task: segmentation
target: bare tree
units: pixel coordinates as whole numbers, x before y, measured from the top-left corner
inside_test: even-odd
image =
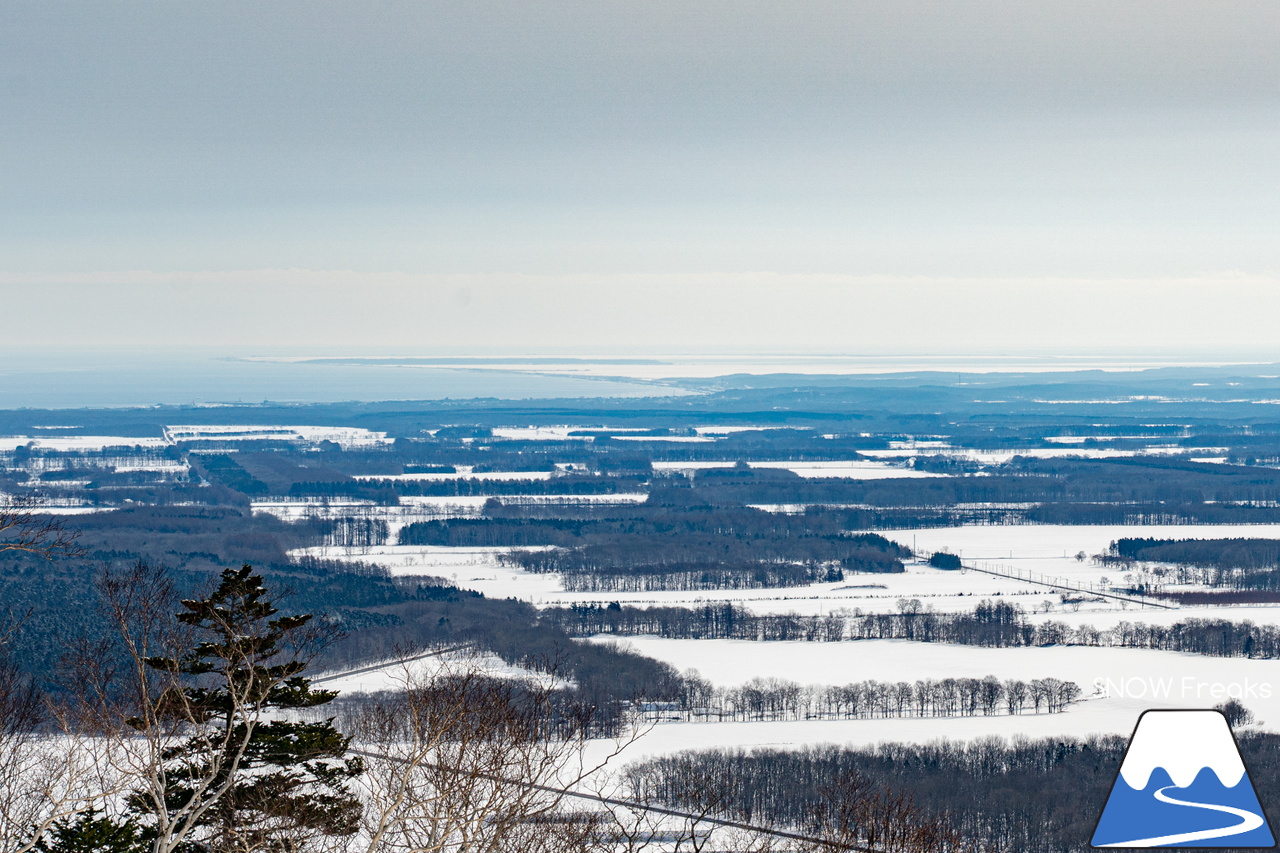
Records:
[[[42,502],[38,496],[14,496],[0,494],[0,552],[15,551],[33,554],[50,559],[61,556],[77,556],[80,552],[76,544],[78,533],[67,528],[60,518],[38,512]]]
[[[130,793],[122,801],[130,815],[146,828],[152,853],[167,853],[192,847],[238,853],[302,849],[318,838],[355,832],[359,806],[344,785],[360,767],[345,764],[346,739],[326,724],[297,723],[281,710],[327,703],[334,694],[312,690],[300,674],[328,640],[326,629],[310,627],[308,616],[278,616],[249,567],[225,571],[217,589],[204,599],[179,602],[165,571],[139,563],[127,570],[109,570],[99,578],[99,589],[116,643],[81,643],[72,654],[79,705],[87,711],[81,726],[119,738],[120,747],[110,752],[111,765]]]
[[[116,774],[105,759],[108,740],[84,732],[72,708],[51,702],[13,659],[13,644],[25,617],[10,610],[0,615],[0,853],[21,853],[33,849],[36,840],[53,825],[100,806],[113,791]],[[79,555],[76,532],[66,528],[60,519],[38,513],[41,502],[37,496],[16,497],[0,494],[0,552],[20,552],[48,558]]]
[[[826,790],[823,803],[813,812],[810,830],[816,837],[814,841],[801,845],[803,853],[829,853],[833,850],[875,850],[884,853],[971,853],[978,849],[950,826],[946,816],[929,816],[920,811],[910,796],[876,785],[855,771],[844,775],[839,784]]]
[[[30,677],[18,668],[9,655],[10,645],[19,625],[13,618],[0,626],[0,853],[25,853],[33,849],[38,839],[56,825],[103,806],[120,790],[120,778],[109,758],[118,742],[86,729],[72,707],[59,704],[41,694]]]
[[[684,765],[680,773],[661,780],[643,769],[623,773],[623,788],[629,801],[637,804],[629,808],[611,807],[610,814],[611,821],[621,829],[629,823],[633,831],[618,833],[628,838],[627,851],[646,848],[649,843],[660,841],[662,850],[672,853],[703,853],[710,850],[732,850],[741,853],[773,853],[791,849],[781,835],[767,828],[751,826],[739,805],[743,799],[738,781],[734,777]],[[649,808],[664,802],[678,803],[680,814],[654,810]],[[636,834],[636,827],[641,827],[646,831]]]
[[[375,853],[541,853],[613,849],[605,816],[576,814],[568,808],[567,791],[596,773],[632,738],[625,735],[595,761],[586,757],[587,742],[593,730],[591,710],[567,704],[551,677],[538,680],[492,677],[474,660],[438,660],[433,672],[405,663],[397,669],[398,690],[378,695],[354,709],[342,726],[352,733],[366,764],[366,773],[356,782],[366,806],[360,849]]]

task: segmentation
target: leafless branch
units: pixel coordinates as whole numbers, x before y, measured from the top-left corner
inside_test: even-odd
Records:
[[[38,512],[43,503],[38,496],[20,496],[0,495],[0,552],[11,551],[30,553],[47,558],[80,556],[83,552],[77,544],[78,532],[67,528],[62,519]]]

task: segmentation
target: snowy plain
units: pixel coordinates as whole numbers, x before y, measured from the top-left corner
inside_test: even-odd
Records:
[[[891,741],[928,742],[940,739],[965,740],[992,735],[1038,737],[1130,733],[1142,711],[1155,708],[1207,708],[1236,696],[1259,717],[1259,725],[1280,723],[1280,662],[1203,656],[1151,650],[1067,646],[998,649],[896,640],[865,640],[834,643],[775,642],[767,643],[736,640],[678,640],[632,636],[621,644],[685,670],[694,669],[717,686],[736,686],[756,678],[777,678],[803,684],[835,685],[870,679],[887,682],[995,675],[1002,679],[1058,678],[1079,683],[1083,698],[1063,713],[951,717],[792,721],[660,723],[626,753],[629,760],[686,749],[771,747],[795,748],[826,743],[862,746]],[[595,641],[617,641],[610,636]]]
[[[754,461],[746,463],[751,468],[778,469],[791,471],[804,478],[833,478],[867,480],[874,479],[942,477],[951,475],[914,470],[898,464],[867,460],[827,461],[790,461],[780,460]],[[727,461],[654,461],[651,466],[657,471],[673,471],[683,473],[696,472],[700,470],[732,467],[738,463]]]
[[[596,641],[621,643],[682,669],[694,668],[718,686],[732,686],[756,677],[776,677],[804,684],[832,684],[869,679],[899,681],[944,677],[1059,678],[1080,683],[1085,697],[1064,713],[966,717],[657,724],[620,756],[625,762],[693,748],[798,748],[826,743],[867,746],[889,741],[926,742],[944,738],[1080,736],[1129,733],[1143,709],[1212,706],[1235,694],[1266,724],[1280,724],[1280,661],[1216,658],[1164,651],[1074,646],[999,649],[886,640],[823,643],[599,637]],[[914,598],[940,612],[970,611],[982,598],[998,598],[1021,605],[1030,617],[1109,628],[1123,621],[1165,624],[1191,618],[1222,618],[1280,625],[1280,606],[1185,607],[1169,610],[1088,600],[1077,609],[1065,607],[1054,590],[1020,580],[967,571],[942,571],[912,560],[903,574],[849,574],[843,581],[777,589],[599,594],[564,592],[556,574],[534,574],[500,564],[506,548],[458,548],[383,546],[364,549],[324,549],[324,555],[377,563],[400,575],[435,575],[496,598],[512,597],[545,606],[587,602],[685,606],[732,600],[757,613],[835,614],[853,612],[894,612],[899,599]],[[970,525],[945,528],[877,531],[882,535],[923,552],[946,549],[978,564],[1060,578],[1072,584],[1119,580],[1124,572],[1097,564],[1091,559],[1117,538],[1138,536],[1162,538],[1280,537],[1280,525],[1158,525],[1152,526]],[[609,744],[591,746],[602,755]]]
[[[1087,600],[1064,606],[1060,590],[1042,582],[1063,584],[1067,588],[1117,586],[1134,570],[1104,566],[1092,559],[1118,538],[1139,536],[1158,538],[1280,538],[1280,525],[1095,525],[970,525],[953,527],[876,531],[881,535],[920,552],[947,551],[959,555],[969,564],[1023,577],[1007,577],[966,570],[937,570],[919,561],[908,561],[902,574],[847,574],[844,580],[770,589],[620,592],[565,592],[557,574],[532,574],[503,564],[501,557],[511,548],[463,548],[385,545],[357,548],[311,548],[295,552],[385,565],[395,575],[439,575],[495,598],[516,598],[543,606],[617,602],[638,606],[699,606],[710,602],[733,601],[760,613],[814,615],[860,612],[895,612],[899,599],[915,599],[938,612],[970,611],[983,598],[1001,597],[1020,605],[1029,615],[1106,628],[1123,620],[1166,623],[1192,617],[1251,619],[1256,622],[1280,623],[1280,605],[1264,606],[1166,609],[1106,600]],[[294,518],[311,513],[337,516],[355,513],[386,519],[394,531],[412,520],[478,514],[487,497],[410,499],[417,505],[399,507],[255,504],[255,508]],[[640,501],[643,494],[557,498],[523,498],[518,500]]]
[[[547,480],[553,476],[553,472],[545,471],[522,472],[506,471],[495,471],[473,472],[472,466],[457,466],[457,471],[453,473],[426,472],[418,473],[354,475],[353,479],[360,481],[394,480],[399,481],[444,481],[464,479],[503,481],[538,480]]]
[[[1080,447],[1069,443],[1054,447],[1006,449],[980,449],[950,446],[940,443],[929,446],[922,442],[909,446],[891,447],[887,449],[868,449],[858,451],[862,455],[878,459],[908,459],[920,456],[939,456],[970,461],[986,465],[1001,465],[1018,456],[1041,459],[1074,457],[1095,459],[1124,458],[1146,455],[1176,456],[1194,453],[1199,457],[1215,457],[1229,449],[1220,447],[1199,447],[1193,448],[1176,445],[1151,445],[1141,448],[1112,448]]]
[[[0,436],[0,452],[11,452],[20,447],[30,445],[34,448],[62,452],[88,452],[99,451],[109,448],[131,448],[135,447],[154,448],[167,446],[170,442],[160,437],[75,435],[57,436],[38,436],[17,435],[13,436]]]

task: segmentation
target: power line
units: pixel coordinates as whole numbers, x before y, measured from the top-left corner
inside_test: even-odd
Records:
[[[418,762],[419,766],[437,770],[465,774],[470,778],[476,778],[589,801],[597,802],[607,805],[639,810],[723,827],[741,829],[768,836],[820,845],[836,850],[854,853],[888,853],[880,849],[829,840],[769,827],[760,826],[739,821],[696,814],[666,807],[598,795],[540,784],[525,780],[510,779],[496,775],[452,768],[447,768],[431,762]],[[364,750],[349,750],[352,754],[379,759],[410,763],[409,759],[385,755]]]
[[[392,667],[446,654],[452,652],[470,648],[475,645],[473,642],[435,650],[417,655],[388,662],[375,664],[309,679],[310,683],[317,684],[333,681],[350,676],[385,670]]]

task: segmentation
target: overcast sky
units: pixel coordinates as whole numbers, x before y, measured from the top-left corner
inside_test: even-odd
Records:
[[[1030,346],[1280,350],[1272,324],[1280,296],[1280,3],[1260,2],[688,2],[424,2],[68,3],[0,2],[0,294],[27,317],[60,309],[63,322],[4,323],[8,345],[103,343],[145,337],[152,344],[249,346],[272,333],[279,345],[554,348],[625,346],[909,351],[915,346],[993,351]]]

